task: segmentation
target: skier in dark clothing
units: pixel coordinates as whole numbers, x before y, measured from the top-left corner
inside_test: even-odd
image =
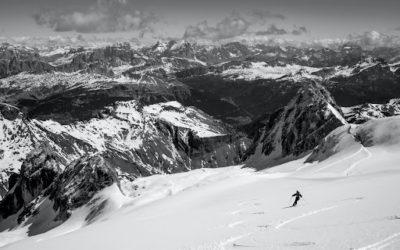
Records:
[[[292,197],[295,197],[295,200],[292,206],[293,207],[295,207],[300,199],[301,197],[302,199],[302,197],[301,193],[297,190],[295,194],[292,195]]]

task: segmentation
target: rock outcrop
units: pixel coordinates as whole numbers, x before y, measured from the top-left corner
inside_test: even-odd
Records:
[[[12,174],[9,179],[8,184],[9,186],[8,191],[4,198],[0,202],[0,214],[2,218],[6,218],[11,215],[18,213],[22,209],[24,209],[46,189],[51,185],[61,172],[61,169],[56,156],[47,149],[45,148],[40,148],[30,153],[25,161],[24,161],[18,174]]]
[[[119,185],[118,175],[115,169],[101,155],[95,155],[83,157],[73,162],[63,170],[61,170],[54,155],[49,154],[46,149],[41,149],[33,152],[24,163],[19,174],[12,175],[9,181],[10,185],[10,189],[5,197],[0,203],[0,231],[9,229],[21,224],[29,228],[28,234],[33,235],[45,232],[59,225],[68,219],[74,210],[88,204],[91,199],[99,192],[105,188],[115,184]]]
[[[115,183],[119,183],[118,176],[115,168],[102,157],[99,155],[81,157],[69,165],[57,178],[49,189],[45,193],[45,195],[49,195],[50,200],[54,201],[54,208],[58,213],[57,220],[66,220],[70,215],[71,211],[88,203],[93,196],[99,191]]]

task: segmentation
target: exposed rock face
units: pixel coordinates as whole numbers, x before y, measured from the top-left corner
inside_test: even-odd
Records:
[[[311,150],[318,145],[320,141],[334,129],[346,123],[339,108],[334,101],[327,90],[315,82],[308,82],[299,91],[294,99],[282,110],[278,110],[275,114],[271,116],[270,121],[263,127],[255,138],[252,145],[247,152],[244,158],[247,162],[247,166],[254,167],[259,169],[269,167],[286,161],[295,159],[300,157]]]
[[[102,157],[98,155],[90,156],[81,158],[70,164],[54,182],[50,188],[50,189],[45,192],[45,195],[49,195],[50,200],[54,201],[54,210],[58,211],[58,215],[57,220],[64,220],[68,218],[71,210],[83,206],[99,191],[106,187],[119,182],[117,173],[114,167]]]
[[[29,50],[16,49],[11,46],[6,45],[2,45],[0,48],[0,79],[8,76],[17,74],[21,72],[42,73],[52,71],[53,67],[42,60],[38,54],[33,51]]]
[[[45,148],[40,148],[30,153],[22,165],[19,174],[12,174],[8,182],[9,186],[9,190],[3,200],[0,201],[0,214],[3,219],[13,214],[17,213],[20,209],[24,208],[47,188],[51,185],[56,177],[60,174],[61,170],[60,166],[56,158],[56,156],[49,152],[49,150]]]
[[[0,104],[0,113],[2,117],[3,118],[12,121],[16,119],[21,116],[21,114],[18,108],[15,107],[7,104],[1,103]]]

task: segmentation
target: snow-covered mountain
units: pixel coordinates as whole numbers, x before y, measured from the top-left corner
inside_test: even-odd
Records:
[[[238,163],[242,154],[246,149],[248,143],[247,139],[237,134],[233,129],[193,107],[185,107],[177,102],[171,102],[161,103],[145,106],[136,101],[120,101],[104,108],[98,117],[83,121],[77,121],[65,124],[49,119],[27,119],[17,108],[3,104],[1,120],[3,130],[1,136],[2,146],[1,144],[2,155],[0,162],[3,173],[17,171],[25,157],[28,153],[39,145],[45,144],[56,154],[64,166],[74,160],[89,154],[101,153],[121,174],[131,178],[159,173],[173,173],[203,167],[221,167]],[[3,177],[4,184],[7,178]]]

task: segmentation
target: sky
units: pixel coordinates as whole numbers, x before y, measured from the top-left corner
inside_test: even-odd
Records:
[[[26,37],[67,36],[73,35],[114,37],[119,36],[140,39],[151,37],[220,40],[243,36],[268,37],[278,38],[285,37],[307,40],[331,38],[341,38],[374,30],[391,36],[400,34],[400,0],[394,0],[245,0],[132,0],[0,0],[0,37]]]

